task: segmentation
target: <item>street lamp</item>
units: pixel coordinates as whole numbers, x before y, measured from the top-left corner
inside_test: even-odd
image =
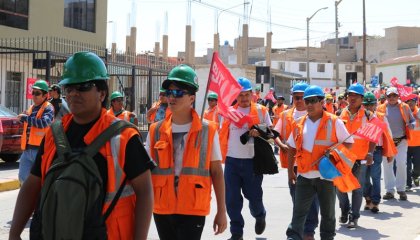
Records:
[[[219,24],[219,18],[222,13],[229,10],[237,7],[240,6],[245,5],[243,6],[250,4],[250,2],[243,2],[245,3],[238,4],[228,8],[224,9],[219,12],[218,11],[216,22],[216,27],[215,42],[216,43],[214,47],[215,47],[214,51],[218,51],[218,49],[220,45],[219,33],[218,28]]]
[[[318,9],[311,17],[309,17],[306,19],[307,23],[307,66],[307,83],[310,84],[310,77],[309,60],[309,23],[312,18],[320,11],[323,10],[328,9],[328,7]]]
[[[339,87],[339,51],[338,32],[339,34],[338,27],[339,29],[338,16],[338,6],[341,2],[343,0],[338,0],[340,1],[335,1],[335,17],[336,33],[336,37],[335,35],[336,41],[336,87]]]

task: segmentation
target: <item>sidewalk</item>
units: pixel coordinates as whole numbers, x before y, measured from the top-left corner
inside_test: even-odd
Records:
[[[18,180],[18,163],[8,163],[2,162],[0,159],[0,192],[5,191],[17,189],[21,186]]]

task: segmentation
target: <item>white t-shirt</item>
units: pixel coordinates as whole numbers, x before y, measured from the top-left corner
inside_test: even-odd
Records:
[[[309,152],[312,152],[316,135],[321,118],[314,122],[308,118],[305,121],[303,131],[303,139],[302,148]],[[338,142],[342,142],[350,135],[347,130],[342,120],[337,118],[336,123],[336,134]],[[306,178],[322,178],[319,172],[315,170],[304,173],[298,173],[298,175],[301,175]],[[286,143],[293,148],[297,148],[292,134],[291,133]],[[354,143],[352,136],[345,141],[347,143]]]
[[[229,126],[229,132],[228,145],[227,156],[235,158],[244,159],[249,159],[254,157],[254,139],[251,137],[245,145],[240,142],[240,136],[246,132],[249,131],[248,124],[244,124],[240,129],[232,123]],[[266,124],[267,126],[271,126],[272,124],[268,111],[262,122]],[[243,114],[248,115],[250,111],[250,107],[244,108],[238,107],[237,110]]]
[[[294,120],[295,120],[305,115],[307,112],[306,110],[302,111],[298,111],[295,107],[293,110],[293,116]],[[281,134],[282,128],[282,118],[280,118],[277,123],[275,127],[274,126],[274,130]]]
[[[175,176],[179,176],[182,169],[185,144],[189,130],[191,129],[192,123],[189,123],[181,125],[176,124],[172,123],[171,126],[172,126],[173,146],[174,166],[174,170]],[[211,157],[211,161],[221,161],[222,157],[219,140],[218,132],[216,131],[213,141],[212,153]],[[149,133],[146,140],[146,150],[150,156],[150,133]]]

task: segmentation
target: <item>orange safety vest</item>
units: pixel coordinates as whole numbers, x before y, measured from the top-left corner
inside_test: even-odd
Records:
[[[358,115],[353,119],[350,119],[350,114],[351,114],[348,108],[343,109],[343,110],[339,118],[343,120],[348,131],[351,134],[355,132],[361,127],[367,124],[367,123],[370,119],[367,118],[365,109],[362,105],[356,114]],[[353,136],[354,142],[354,143],[352,147],[352,152],[356,155],[358,160],[360,160],[365,159],[367,152],[368,154],[369,148],[369,141],[365,139],[355,135]],[[369,118],[373,117],[370,113]]]
[[[273,115],[279,117],[279,118],[272,118],[274,119],[273,122],[273,126],[275,126],[276,125],[280,117],[280,114],[287,109],[287,105],[283,104],[282,105],[281,107],[278,107],[277,103],[272,109]]]
[[[152,175],[154,194],[154,213],[161,214],[180,214],[187,215],[204,216],[208,215],[210,211],[211,191],[212,182],[210,172],[210,167],[214,137],[217,131],[217,127],[214,122],[208,121],[201,121],[197,113],[192,109],[192,114],[193,118],[191,128],[188,134],[183,158],[182,169],[179,178],[177,192],[175,186],[173,146],[172,129],[171,125],[172,119],[171,115],[160,121],[151,125],[149,134],[150,140],[150,151],[151,157],[157,162],[157,167],[152,171]]]
[[[253,102],[251,102],[250,110],[249,115],[252,119],[252,123],[248,124],[248,128],[251,129],[252,126],[263,122],[267,113],[267,108],[259,104],[257,104]],[[223,121],[222,126],[219,132],[219,138],[222,155],[222,162],[224,163],[227,154],[228,146],[229,130],[230,120],[224,118]],[[237,104],[233,107],[236,109],[238,108],[238,104]]]
[[[125,161],[126,146],[129,140],[134,136],[140,134],[134,129],[128,128],[123,130],[120,134],[116,135],[102,147],[99,152],[107,161],[108,180],[107,182],[105,202],[103,208],[103,214],[109,206],[123,181],[125,177],[124,169]],[[136,199],[132,185],[128,181],[123,190],[121,195],[115,207],[106,221],[108,239],[119,239],[130,240],[134,238],[135,208]],[[98,120],[84,137],[84,141],[88,146],[102,132],[115,121],[121,121],[106,113],[106,109],[102,109],[101,115]],[[42,183],[48,170],[52,164],[56,153],[56,149],[53,136],[51,130],[48,130],[45,137],[44,152],[41,165]],[[67,130],[73,118],[73,114],[67,114],[62,119],[63,129]],[[111,146],[111,140],[113,143]]]
[[[148,122],[150,123],[154,123],[155,121],[155,119],[157,111],[156,111],[151,114],[150,115],[147,119]],[[170,113],[171,115],[171,112],[169,108],[169,105],[166,109],[165,114],[165,119]],[[157,107],[157,109],[159,108],[161,103],[160,102],[160,101],[155,103],[152,105]]]
[[[27,133],[28,123],[24,121],[24,126],[21,138],[21,149],[24,150],[26,149],[26,145],[28,144],[34,146],[40,146],[41,143],[49,127],[43,128],[38,128],[32,125],[30,129],[29,138],[27,141]],[[41,118],[44,111],[46,107],[51,106],[51,104],[47,101],[45,101],[41,106],[38,112],[37,113],[36,118],[39,119]],[[27,112],[28,116],[30,116],[34,107],[34,105],[32,105]]]
[[[382,149],[383,147],[382,155],[386,157],[395,157],[398,152],[398,151],[395,145],[391,136],[391,131],[388,127],[388,125],[387,124],[387,128],[383,133],[382,138],[383,142]],[[381,120],[383,121],[385,120],[385,116],[384,113],[376,112],[376,116]]]
[[[130,122],[130,114],[131,114],[133,113],[123,109],[121,113],[117,116],[115,116],[115,114],[112,108],[112,106],[108,111],[107,109],[107,114],[111,114],[110,115],[122,120],[124,120]]]
[[[326,111],[330,113],[335,114],[335,107],[333,103],[325,103],[325,105],[324,105],[326,109]]]
[[[217,106],[213,107],[215,108],[205,110],[203,117],[204,119],[215,122],[215,123],[219,124],[221,115],[218,112]]]
[[[416,117],[418,113],[419,110],[417,106],[415,106],[415,108],[413,112],[413,114],[416,119],[416,124],[414,129],[409,129],[410,134],[411,138],[406,142],[408,142],[408,146],[420,146],[420,119],[419,119]]]
[[[282,112],[280,115],[280,119],[282,119],[282,127],[280,133],[280,139],[284,144],[287,141],[292,131],[295,121],[293,117],[293,113],[295,109],[295,107],[292,108]],[[287,152],[279,151],[280,155],[280,160],[282,169],[283,168],[287,168],[288,166],[288,156]]]
[[[409,129],[407,126],[410,120],[410,116],[411,110],[407,104],[402,102],[400,103],[399,104],[399,108],[404,121],[406,126],[406,134],[407,140],[410,140],[411,138]],[[377,112],[384,113],[386,117],[388,114],[387,108],[388,102],[386,102],[377,107]]]
[[[323,115],[320,121],[317,131],[312,152],[303,149],[303,134],[304,124],[308,116],[306,115],[297,121],[293,132],[296,145],[296,154],[295,156],[298,167],[298,172],[303,173],[315,170],[315,171],[319,171],[318,164],[314,164],[327,152],[330,152],[335,160],[333,163],[342,176],[338,177],[333,180],[334,185],[342,192],[346,192],[351,191],[360,187],[357,178],[352,173],[352,167],[356,159],[355,155],[342,145],[341,144],[337,146],[338,140],[336,134],[336,122],[338,117],[333,114],[324,111]],[[329,151],[333,145],[335,148],[331,151]]]

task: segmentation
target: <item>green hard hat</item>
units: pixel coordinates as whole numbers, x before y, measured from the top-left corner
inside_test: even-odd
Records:
[[[105,80],[109,79],[109,75],[107,74],[107,70],[105,65],[103,61],[95,54],[91,52],[77,52],[65,61],[62,79],[59,83],[60,85],[75,84],[82,83],[94,80]]]
[[[218,99],[218,95],[216,93],[212,92],[208,94],[207,99],[216,99],[217,100]]]
[[[364,95],[362,104],[366,105],[373,104],[377,102],[377,100],[374,94],[370,92],[366,92]]]
[[[111,101],[116,98],[123,98],[123,96],[119,91],[115,91],[111,94],[110,99]]]
[[[165,93],[167,91],[162,87],[161,86],[159,92],[161,93]]]
[[[163,80],[162,86],[164,89],[168,89],[169,85],[173,82],[177,82],[184,83],[192,87],[196,91],[198,91],[199,87],[198,82],[198,78],[195,72],[192,68],[187,65],[183,64],[182,64],[175,67],[169,72],[168,77],[164,82]]]
[[[256,90],[260,91],[261,89],[261,87],[260,86],[256,86],[255,89]]]
[[[32,89],[37,89],[41,90],[45,92],[48,92],[49,91],[49,87],[47,82],[43,80],[37,80],[32,87]]]

